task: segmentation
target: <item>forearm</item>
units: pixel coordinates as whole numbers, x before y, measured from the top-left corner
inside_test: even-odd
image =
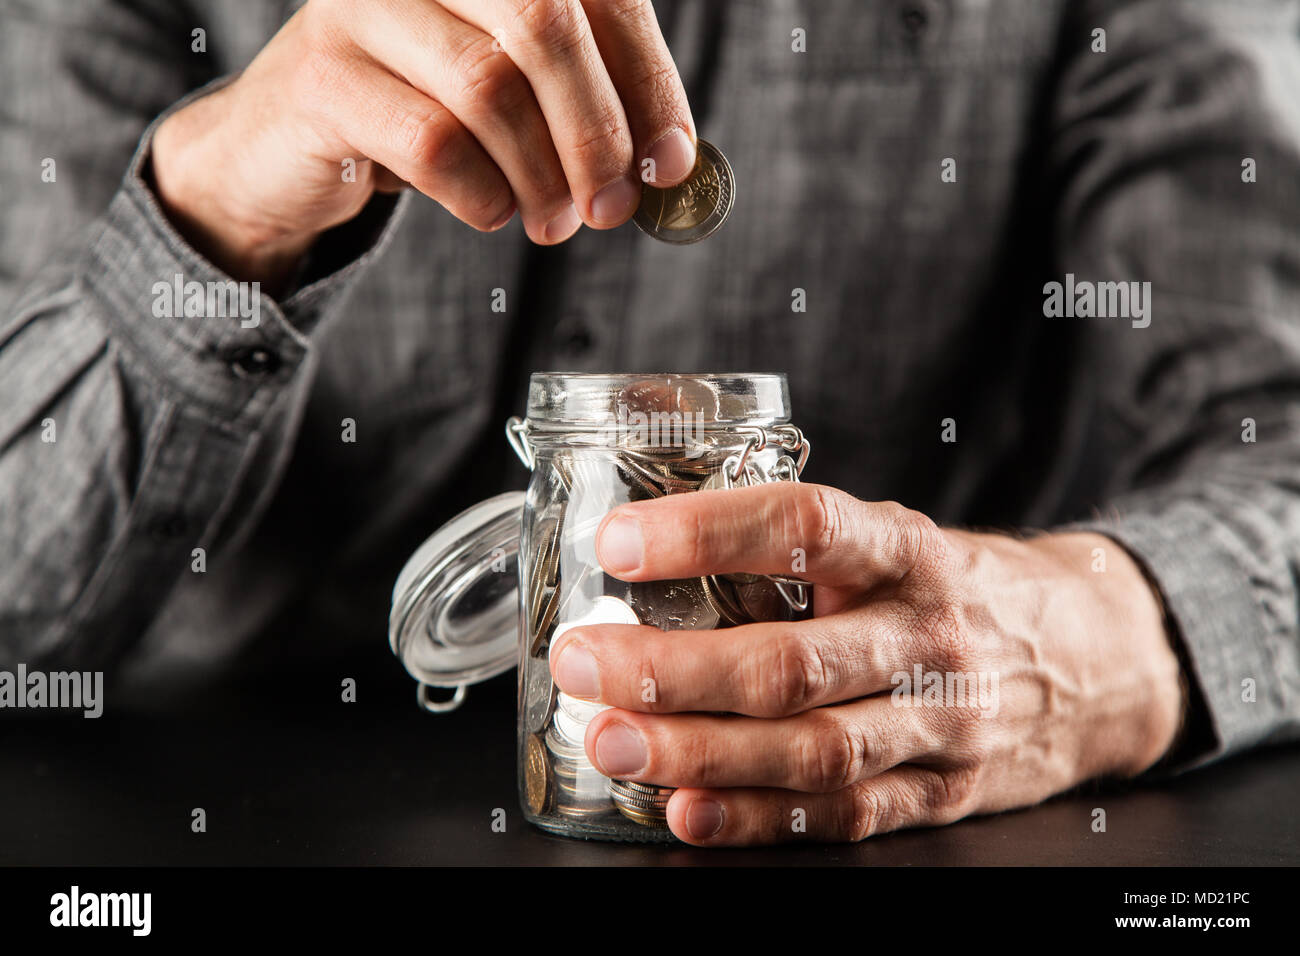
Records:
[[[18,296],[0,339],[0,548],[8,556],[0,576],[0,656],[9,661],[58,659],[106,663],[121,656],[154,616],[180,575],[196,573],[253,522],[277,485],[312,379],[311,332],[379,248],[370,232],[350,240],[359,251],[344,269],[276,301],[250,284],[237,285],[183,240],[162,212],[143,175],[148,159],[147,138],[106,214],[93,223],[82,246],[47,263]]]
[[[158,317],[154,307],[176,274],[204,284],[220,275],[158,232],[161,223],[140,206],[148,199],[130,185],[92,229],[88,246],[65,261],[53,261],[26,286],[7,322],[0,358],[0,494],[0,548],[7,557],[0,578],[0,653],[7,662],[58,659],[105,663],[121,655],[149,621],[178,577],[195,567],[194,548],[207,549],[243,517],[225,514],[232,494],[247,482],[274,483],[276,476],[262,461],[269,442],[287,442],[291,407],[305,396],[307,345],[270,300],[259,303],[258,327],[242,328],[240,317]],[[250,377],[241,368],[257,348],[277,357],[275,371]]]
[[[1300,591],[1300,496],[1269,481],[1223,480],[1216,484],[1210,475],[1199,489],[1183,485],[1122,496],[1113,503],[1112,514],[1079,525],[1110,535],[1140,559],[1162,591],[1172,634],[1186,660],[1192,705],[1187,719],[1205,728],[1205,735],[1188,739],[1175,755],[1175,767],[1190,767],[1264,742],[1300,738]],[[1240,472],[1241,463],[1224,468]]]

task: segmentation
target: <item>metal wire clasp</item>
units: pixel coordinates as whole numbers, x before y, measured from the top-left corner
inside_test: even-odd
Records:
[[[771,437],[763,428],[745,427],[738,429],[748,434],[745,445],[739,453],[729,456],[724,463],[723,472],[726,487],[734,487],[741,484],[754,485],[772,481],[799,481],[811,451],[811,444],[797,427],[792,425],[773,426]],[[775,586],[783,600],[795,611],[801,613],[808,609],[810,602],[807,582],[797,578],[781,575],[763,575]],[[765,450],[771,440],[784,452],[767,472],[763,473],[749,461],[751,454]]]
[[[797,456],[794,461],[795,469],[793,480],[798,480],[804,469],[811,451],[811,442],[807,439],[799,428],[790,424],[774,426],[772,430],[777,436],[781,448],[789,454]]]
[[[527,436],[531,427],[527,421],[517,416],[511,416],[506,423],[505,430],[507,439],[512,448],[526,467],[531,471],[535,468],[535,456]]]
[[[811,451],[811,444],[796,425],[774,425],[770,435],[765,429],[751,426],[740,426],[736,430],[747,435],[745,445],[739,453],[728,458],[725,465],[729,482],[733,486],[740,483],[753,484],[753,469],[747,468],[751,454],[764,451],[770,442],[775,444],[788,454],[780,458],[772,470],[764,480],[797,480],[804,469]],[[797,456],[792,460],[789,455]]]
[[[451,712],[460,707],[467,695],[467,685],[462,684],[456,686],[453,696],[446,700],[434,700],[429,693],[433,686],[422,683],[418,683],[417,688],[417,701],[422,709],[428,712],[438,714]]]

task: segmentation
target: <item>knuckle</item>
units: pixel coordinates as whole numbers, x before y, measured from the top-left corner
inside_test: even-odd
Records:
[[[821,485],[799,485],[800,491],[793,499],[790,532],[794,543],[805,548],[809,554],[818,555],[833,553],[843,540],[845,532],[845,509],[841,491]]]
[[[801,781],[810,792],[830,793],[840,790],[859,780],[865,760],[865,751],[861,736],[828,713],[811,722],[810,732],[802,739],[800,750]]]
[[[859,841],[883,829],[888,811],[886,794],[879,786],[861,785],[848,789],[849,798],[845,807],[845,818],[842,827],[851,841]]]
[[[603,0],[603,12],[608,19],[626,27],[648,27],[652,21],[653,8],[649,0]]]
[[[601,169],[611,165],[621,169],[631,161],[630,139],[620,107],[611,104],[601,110],[599,114],[589,120],[585,120],[581,131],[568,150],[583,167],[591,169]]]
[[[683,529],[685,536],[683,543],[683,551],[688,565],[693,568],[709,568],[715,565],[714,545],[712,537],[713,525],[701,509],[696,508],[690,511],[691,516],[689,526]]]
[[[515,197],[508,184],[503,182],[499,188],[493,189],[470,190],[455,203],[454,213],[463,221],[480,231],[487,232],[492,230],[515,205]],[[465,149],[453,150],[450,155],[464,157]]]
[[[721,779],[722,755],[707,733],[692,733],[661,742],[652,739],[648,742],[649,762],[645,772],[646,776],[671,772],[670,762],[677,771],[671,774],[679,781],[678,786],[711,786],[712,782]]]
[[[463,151],[463,145],[458,127],[446,111],[433,110],[409,113],[399,121],[399,140],[406,153],[418,167],[425,170],[438,171],[455,167]]]
[[[471,44],[461,53],[455,71],[462,81],[458,93],[459,101],[474,109],[509,115],[519,112],[532,98],[532,91],[521,73],[504,53],[494,50],[488,41]]]
[[[759,702],[766,715],[781,716],[802,712],[820,701],[828,688],[829,678],[826,661],[815,643],[797,632],[786,632],[775,641],[769,679],[768,700]]]
[[[670,709],[666,699],[665,689],[661,681],[655,651],[648,645],[642,653],[638,670],[632,675],[633,679],[632,686],[627,689],[631,700],[637,701],[637,707],[651,713],[661,713]],[[648,686],[653,692],[647,700],[644,691]]]
[[[956,708],[952,718],[944,729],[944,736],[948,743],[947,748],[954,758],[953,765],[974,769],[985,765],[994,754],[994,741],[986,729],[985,722],[971,710],[964,708]]]
[[[926,515],[895,502],[890,502],[889,528],[893,546],[892,551],[897,555],[905,577],[914,572],[928,570],[938,566],[944,555],[944,539],[941,530],[935,522]]]
[[[576,0],[520,0],[515,10],[515,20],[521,32],[534,42],[546,48],[557,51],[567,50],[581,42],[581,32],[583,20],[576,5]]]
[[[887,744],[888,736],[883,729],[868,722],[854,727],[852,735],[857,757],[853,778],[846,785],[877,773],[893,764],[891,749]]]
[[[353,14],[343,15],[339,9],[339,0],[316,0],[303,7],[296,24],[301,29],[301,36],[310,50],[336,54],[351,46],[351,36],[348,26]]]
[[[944,824],[952,822],[969,814],[974,809],[977,795],[977,773],[967,769],[953,769],[929,774],[922,785],[920,798],[925,819]]]
[[[951,672],[965,672],[976,660],[976,649],[974,637],[965,625],[959,608],[951,601],[945,600],[938,603],[923,616],[922,631],[928,636],[933,662],[940,670]]]
[[[681,94],[681,86],[678,71],[672,63],[653,62],[632,76],[631,87],[644,93],[650,101],[656,104],[676,104]]]
[[[290,72],[286,90],[289,100],[309,115],[321,118],[329,118],[334,111],[334,105],[339,99],[340,92],[349,86],[349,76],[351,72],[346,59],[323,49],[314,49],[299,60],[295,68]]]

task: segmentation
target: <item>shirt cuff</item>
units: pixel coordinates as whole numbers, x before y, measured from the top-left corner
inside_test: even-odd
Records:
[[[172,226],[145,177],[154,130],[172,113],[228,84],[234,77],[223,77],[177,101],[148,127],[90,247],[86,280],[105,302],[114,337],[171,389],[233,424],[258,422],[309,352],[309,334],[386,248],[410,199],[377,194],[358,217],[320,237],[300,275],[307,281],[278,300],[262,292],[258,284],[237,282],[197,252]]]
[[[1254,598],[1250,581],[1235,557],[1230,533],[1193,502],[1182,500],[1139,513],[1115,514],[1057,529],[1061,531],[1089,531],[1109,536],[1130,551],[1162,593],[1171,638],[1185,669],[1189,694],[1183,734],[1172,752],[1154,769],[1179,773],[1260,743],[1286,714],[1268,692],[1270,664],[1265,610]],[[1246,680],[1253,681],[1254,694],[1246,694]]]

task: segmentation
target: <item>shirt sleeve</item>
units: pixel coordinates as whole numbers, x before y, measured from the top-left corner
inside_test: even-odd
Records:
[[[0,121],[0,431],[0,664],[105,666],[118,662],[152,620],[179,576],[201,557],[206,562],[256,520],[280,478],[313,377],[312,329],[337,309],[353,282],[380,253],[398,218],[391,197],[378,197],[356,220],[322,237],[313,260],[330,264],[327,274],[308,266],[302,283],[279,301],[230,279],[187,244],[165,218],[147,182],[150,140],[158,111],[194,85],[180,42],[171,61],[165,3],[146,21],[124,3],[30,5],[4,0],[0,4],[0,52],[6,101]],[[204,315],[188,314],[195,289],[203,290]],[[54,179],[41,179],[46,156],[54,160]],[[54,235],[69,237],[61,247],[50,246]]]
[[[1093,519],[1071,527],[1109,534],[1138,558],[1158,586],[1191,686],[1191,725],[1203,727],[1171,755],[1171,768],[1183,769],[1266,742],[1300,738],[1300,96],[1300,23],[1294,2],[1140,1],[1079,3],[1062,31],[1066,55],[1055,100],[1052,167],[1059,183],[1056,283],[1125,282],[1136,296],[1146,290],[1146,315],[1046,318],[1042,321],[1078,323],[1078,400],[1090,435],[1085,454],[1104,454],[1111,488]]]

